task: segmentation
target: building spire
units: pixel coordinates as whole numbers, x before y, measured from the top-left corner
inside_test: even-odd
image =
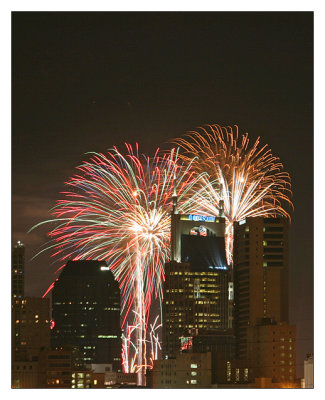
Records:
[[[219,185],[219,200],[220,198],[219,203],[219,217],[224,217],[224,208],[223,191],[223,186],[221,182]]]
[[[176,175],[174,172],[174,176],[173,187],[174,185],[172,198],[173,206],[172,213],[174,214],[178,214],[177,205],[177,200],[178,200],[176,188]]]

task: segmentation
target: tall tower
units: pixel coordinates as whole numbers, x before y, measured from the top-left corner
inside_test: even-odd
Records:
[[[55,283],[52,293],[52,316],[55,322],[51,340],[52,346],[57,347],[65,345],[71,345],[78,349],[75,360],[78,365],[102,363],[112,364],[115,371],[121,371],[121,340],[120,317],[120,291],[118,283],[106,263],[99,261],[68,261],[59,278]]]
[[[293,380],[295,372],[295,327],[289,324],[289,313],[288,300],[289,284],[288,280],[289,268],[288,234],[289,226],[289,221],[282,217],[276,218],[254,217],[235,223],[234,238],[234,323],[237,345],[237,357],[250,359],[255,370],[255,376],[267,376],[276,381],[288,379]]]
[[[165,274],[163,312],[163,356],[173,357],[191,342],[193,335],[204,334],[228,329],[228,268],[225,255],[224,226],[224,219],[213,216],[178,214],[173,211],[171,232],[172,261],[165,264]],[[178,202],[175,202],[174,211]]]
[[[24,276],[25,254],[25,247],[19,240],[14,246],[12,254],[12,300],[20,299],[24,297]]]

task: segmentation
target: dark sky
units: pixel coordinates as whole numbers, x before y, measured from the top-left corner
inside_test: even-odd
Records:
[[[238,124],[244,134],[247,130],[252,141],[261,135],[261,142],[270,146],[274,155],[279,156],[292,178],[295,208],[291,231],[290,279],[291,322],[297,325],[298,375],[302,377],[302,366],[305,353],[313,350],[313,76],[313,13],[226,13],[222,12],[198,13],[135,13],[12,13],[12,241],[21,240],[27,247],[27,259],[31,258],[46,240],[45,229],[39,229],[27,235],[27,230],[36,223],[50,218],[49,208],[53,206],[66,179],[74,173],[74,168],[83,160],[87,159],[86,152],[93,151],[103,152],[115,145],[120,146],[125,142],[139,142],[140,149],[151,154],[168,140],[205,123]],[[50,265],[49,256],[42,256],[26,264],[26,295],[41,296],[53,280],[53,272],[58,266]]]

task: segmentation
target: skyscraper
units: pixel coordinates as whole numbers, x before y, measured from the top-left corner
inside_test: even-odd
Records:
[[[106,263],[99,261],[68,261],[59,278],[55,283],[52,293],[52,316],[56,324],[52,332],[52,346],[57,347],[70,344],[76,348],[75,361],[76,365],[110,363],[116,371],[121,370],[121,340],[120,317],[120,290],[118,284]]]
[[[163,356],[175,357],[180,350],[191,346],[193,335],[221,330],[226,330],[228,326],[228,285],[229,277],[225,254],[224,227],[224,219],[220,217],[210,216],[176,214],[175,207],[172,216],[172,262],[166,263],[165,270],[164,296],[163,307]]]
[[[276,218],[254,217],[236,223],[234,231],[234,323],[237,346],[236,351],[238,359],[248,359],[252,368],[254,377],[263,377],[272,378],[273,382],[286,381],[293,381],[295,377],[295,340],[296,342],[295,327],[289,324],[288,292],[289,288],[288,276],[289,272],[288,245],[288,239],[289,221],[282,217]]]
[[[236,223],[234,233],[234,276],[235,330],[238,345],[237,349],[239,358],[246,357],[247,353],[247,328],[254,325],[262,319],[267,318],[277,322],[288,321],[289,314],[288,301],[288,273],[289,269],[288,250],[288,237],[289,221],[284,218],[275,218],[253,217]]]
[[[25,247],[19,240],[14,246],[12,254],[12,299],[20,298],[24,297],[24,275],[25,253]]]

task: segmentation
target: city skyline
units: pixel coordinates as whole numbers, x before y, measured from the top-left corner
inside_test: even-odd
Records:
[[[49,217],[48,209],[53,206],[65,181],[75,172],[75,167],[89,157],[82,155],[88,151],[102,151],[125,142],[139,141],[142,149],[150,154],[156,146],[206,123],[236,124],[253,139],[260,135],[262,144],[268,143],[273,153],[281,159],[292,178],[295,210],[292,217],[290,259],[290,274],[291,322],[297,324],[297,339],[303,349],[299,359],[311,350],[313,334],[312,330],[313,276],[313,221],[306,209],[313,210],[312,199],[305,193],[312,193],[313,98],[312,81],[313,56],[312,45],[312,13],[197,13],[135,14],[130,13],[106,14],[20,14],[13,17],[13,122],[12,163],[13,242],[20,240],[26,245],[26,291],[28,295],[41,296],[53,280],[53,273],[59,266],[50,267],[49,256],[28,261],[46,239],[43,231],[25,234],[33,225]],[[194,35],[189,28],[195,25],[199,27]],[[232,26],[232,35],[225,29]],[[116,40],[111,39],[114,30]],[[296,162],[303,158],[305,162]]]

